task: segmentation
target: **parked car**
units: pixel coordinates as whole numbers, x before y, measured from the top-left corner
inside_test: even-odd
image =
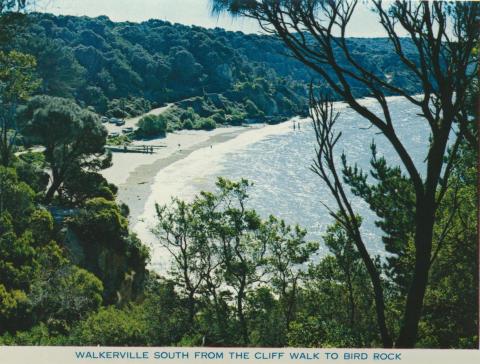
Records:
[[[107,123],[109,120],[109,118],[104,116],[101,117],[101,122],[103,123]]]
[[[113,117],[111,118],[110,118],[109,122],[113,124],[120,125],[118,124],[123,122],[124,124],[124,121],[123,120],[118,118]]]
[[[117,119],[116,123],[114,123],[118,126],[126,125],[125,124],[125,120]]]
[[[120,134],[117,132],[112,132],[108,134],[108,137],[112,138],[114,137],[118,137]]]
[[[126,127],[122,129],[122,133],[126,134],[129,133],[133,132],[134,131],[133,127]]]

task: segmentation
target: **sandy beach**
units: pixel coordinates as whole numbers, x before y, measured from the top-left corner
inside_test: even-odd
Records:
[[[145,204],[150,194],[155,177],[159,171],[176,162],[183,159],[198,149],[210,147],[234,138],[238,135],[252,129],[252,127],[224,127],[209,131],[180,131],[168,134],[165,138],[135,142],[131,144],[152,145],[163,145],[152,154],[114,152],[113,157],[113,166],[101,172],[109,182],[118,185],[118,200],[127,204],[130,209],[130,222],[133,227],[144,210]]]
[[[193,196],[192,179],[203,179],[216,168],[227,153],[233,150],[238,150],[269,136],[290,131],[292,127],[291,121],[275,125],[258,124],[238,127],[223,127],[210,131],[199,131],[183,130],[172,133],[168,133],[166,137],[147,141],[134,141],[132,145],[163,145],[152,154],[113,152],[113,165],[101,173],[110,182],[118,186],[118,200],[127,204],[130,209],[130,225],[132,229],[144,243],[152,248],[152,267],[158,272],[164,271],[167,256],[161,247],[156,244],[150,232],[155,218],[155,203],[165,204],[169,202],[171,197],[179,195],[186,199]]]
[[[139,218],[144,212],[146,202],[150,195],[155,195],[156,202],[166,203],[175,192],[189,187],[182,183],[182,173],[191,174],[193,168],[204,165],[195,172],[200,174],[207,168],[211,168],[214,159],[220,158],[223,154],[274,134],[283,133],[292,129],[292,123],[289,121],[274,125],[257,124],[234,127],[221,127],[211,131],[195,130],[183,130],[172,133],[168,133],[166,137],[144,141],[135,141],[130,145],[141,145],[162,146],[152,154],[113,152],[113,166],[101,172],[104,177],[110,182],[118,186],[118,200],[128,204],[131,213],[130,220],[132,228],[137,222]],[[163,107],[154,109],[143,115],[126,120],[126,124],[120,127],[110,124],[105,124],[109,131],[118,131],[127,126],[135,127],[138,121],[146,114],[160,115],[173,105],[169,104]],[[200,158],[196,158],[185,161],[183,166],[178,166],[162,174],[170,181],[155,182],[155,177],[167,167],[182,160],[205,147],[206,153]],[[342,102],[334,102],[337,110],[345,109],[347,105]],[[308,118],[295,117],[290,120],[310,122]],[[373,102],[369,98],[361,99],[361,104],[367,104]],[[162,193],[152,186],[163,184]],[[167,194],[166,183],[170,186]],[[219,149],[217,144],[225,144]],[[242,138],[236,138],[246,133]]]

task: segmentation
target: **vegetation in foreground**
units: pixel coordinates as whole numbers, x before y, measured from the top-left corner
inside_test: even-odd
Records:
[[[23,33],[15,34],[18,17],[2,13],[0,19],[2,48],[0,59],[0,343],[10,345],[172,345],[346,347],[378,347],[385,344],[376,317],[375,287],[358,248],[357,238],[349,228],[352,222],[359,228],[360,216],[338,222],[328,228],[322,240],[331,252],[326,257],[315,257],[319,242],[305,241],[306,232],[298,226],[289,226],[275,217],[262,218],[248,206],[249,181],[218,180],[216,191],[202,193],[191,203],[174,200],[170,206],[157,206],[158,223],[154,234],[172,257],[170,271],[162,278],[146,269],[149,253],[128,227],[128,207],[115,201],[116,188],[98,173],[112,161],[105,147],[107,136],[98,116],[84,100],[43,95],[53,88],[68,85],[73,94],[82,90],[54,65],[42,65],[46,58],[9,49]],[[432,233],[433,252],[415,347],[478,348],[478,261],[476,206],[476,143],[471,143],[467,135],[478,135],[475,124],[470,122],[448,154],[449,183],[438,186],[441,196]],[[403,330],[400,320],[415,265],[416,241],[412,230],[415,205],[411,181],[400,168],[388,166],[385,159],[377,156],[372,145],[372,185],[361,171],[344,161],[342,175],[352,192],[365,199],[377,215],[387,251],[395,254],[387,260],[372,259],[383,286],[385,323],[393,338]],[[185,104],[178,123],[191,121],[193,127],[202,119],[214,116],[201,114],[194,104]],[[473,114],[479,84],[472,82],[461,106],[469,116]],[[322,137],[324,119],[316,117],[319,146],[318,157],[334,148],[321,148],[332,134]],[[48,23],[45,29],[58,30],[68,39],[74,18],[58,18],[68,24],[64,28]],[[161,132],[169,127],[159,119],[146,123],[144,131]],[[39,150],[19,153],[17,146],[39,145]],[[66,78],[38,77],[40,69]],[[8,10],[14,2],[0,0],[0,11]],[[93,31],[80,32],[85,39],[98,40]],[[108,55],[121,55],[101,43]],[[121,89],[121,79],[109,83]],[[63,65],[75,64],[67,55]],[[58,88],[64,97],[69,88]],[[108,58],[108,64],[119,65],[114,59]]]

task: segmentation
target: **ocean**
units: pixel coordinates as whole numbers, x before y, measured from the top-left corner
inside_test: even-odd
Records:
[[[271,214],[283,219],[290,224],[298,224],[307,230],[307,239],[320,242],[319,257],[328,252],[321,239],[327,227],[334,222],[324,204],[336,211],[336,205],[326,185],[310,168],[315,157],[315,137],[311,119],[294,118],[281,124],[248,131],[227,142],[198,150],[187,157],[159,171],[139,223],[134,228],[142,240],[147,242],[152,248],[152,268],[164,271],[168,259],[164,250],[158,246],[149,231],[155,222],[154,203],[168,204],[172,195],[189,201],[201,190],[215,190],[215,182],[219,176],[235,180],[244,178],[252,182],[247,207],[255,209],[261,216],[266,217]],[[377,153],[384,156],[390,165],[401,165],[400,160],[384,136],[366,120],[342,103],[335,103],[340,115],[335,128],[343,133],[335,149],[339,170],[341,169],[340,156],[343,151],[349,164],[355,164],[368,172],[371,156],[370,146],[373,140],[377,146]],[[429,130],[425,120],[418,116],[419,110],[402,97],[389,97],[388,102],[396,131],[421,173],[425,172],[425,160],[428,148]],[[384,256],[385,252],[381,239],[381,231],[375,226],[376,216],[361,199],[352,197],[355,212],[363,216],[362,233],[370,254]],[[363,99],[362,103],[377,113],[382,110],[373,100]],[[293,128],[294,121],[299,127]]]

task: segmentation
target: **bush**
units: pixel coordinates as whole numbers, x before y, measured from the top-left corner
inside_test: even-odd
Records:
[[[185,120],[184,120],[182,125],[183,129],[192,130],[194,127],[194,125],[192,121],[193,120],[187,119]]]
[[[106,113],[107,116],[112,117],[124,118],[133,117],[140,115],[149,111],[152,107],[150,102],[142,98],[138,98],[130,97],[131,98],[112,99],[108,104],[108,109]]]
[[[263,116],[263,112],[261,112],[255,103],[249,99],[247,99],[245,103],[245,109],[249,117],[256,117]]]
[[[161,115],[156,116],[154,115],[148,115],[143,117],[142,117],[138,123],[139,130],[142,135],[147,136],[165,136],[167,128],[167,120],[165,116]]]
[[[244,112],[240,112],[236,110],[234,110],[232,114],[227,115],[226,118],[227,123],[231,125],[238,126],[242,125],[243,122],[246,117],[246,115]]]
[[[113,201],[106,200],[105,198],[94,198],[86,201],[83,209],[81,209],[75,217],[70,220],[70,225],[83,239],[87,240],[92,244],[99,245],[101,241],[106,243],[117,249],[123,245],[122,237],[128,236],[128,221],[121,213],[121,211],[117,204]]]
[[[17,331],[14,335],[7,333],[0,337],[0,345],[10,345],[49,346],[53,345],[55,346],[64,345],[68,344],[66,337],[61,335],[56,335],[50,331],[46,324],[41,323],[38,325],[33,327],[27,331]]]
[[[67,264],[62,267],[35,280],[32,285],[32,289],[29,295],[29,299],[35,303],[34,310],[35,317],[41,321],[46,323],[49,328],[62,333],[67,333],[71,325],[80,319],[87,316],[87,314],[98,310],[102,302],[103,284],[95,275],[79,267]]]
[[[216,124],[225,124],[226,122],[226,117],[224,112],[220,112],[216,113],[211,116],[213,120],[214,120]]]
[[[138,306],[122,310],[110,306],[102,309],[97,313],[92,315],[87,319],[81,322],[73,331],[70,339],[74,345],[92,345],[115,346],[137,346],[144,345],[146,332],[146,321],[141,310]]]
[[[213,118],[209,117],[207,118],[201,118],[197,121],[195,125],[195,129],[210,130],[212,130],[216,128],[216,124]]]
[[[112,202],[115,198],[115,194],[117,193],[118,189],[115,185],[111,184],[99,173],[80,170],[76,170],[65,181],[60,191],[61,193],[61,201],[65,204],[75,206],[81,206],[86,200],[98,197],[101,197]]]

